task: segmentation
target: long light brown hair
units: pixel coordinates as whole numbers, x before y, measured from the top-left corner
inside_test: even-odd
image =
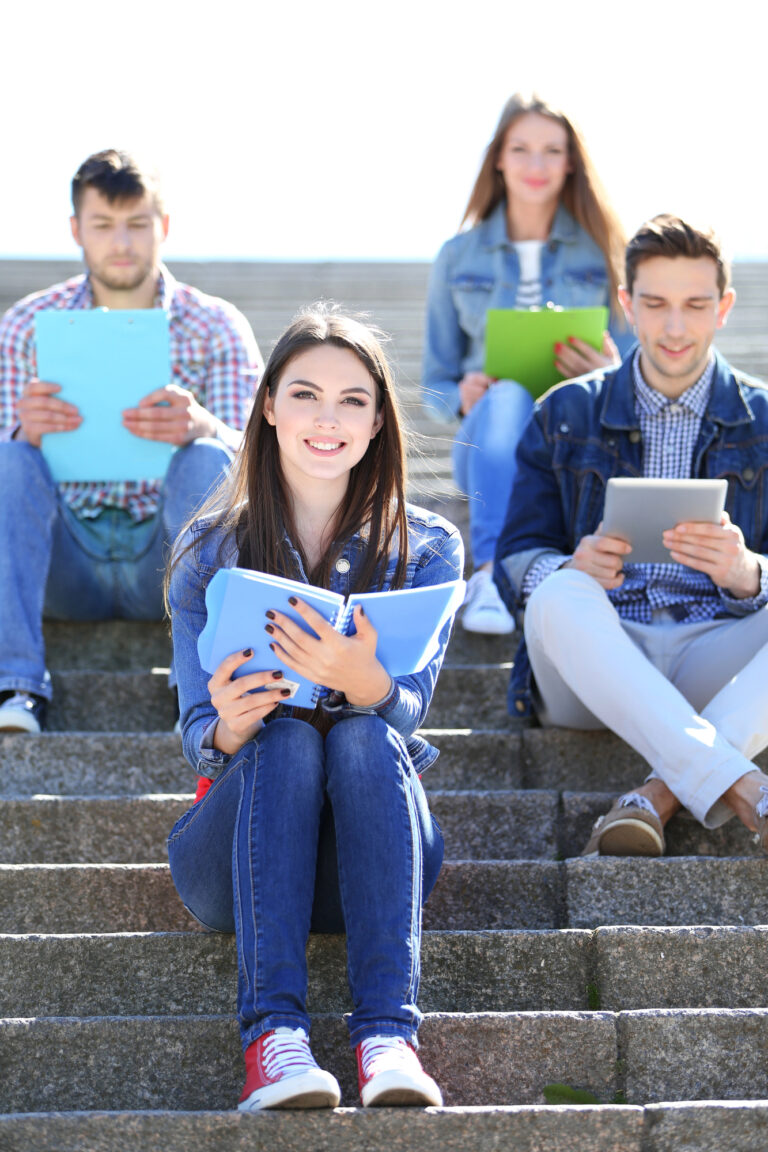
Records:
[[[562,203],[581,228],[593,239],[603,253],[610,284],[612,309],[617,310],[617,291],[622,279],[625,241],[622,225],[606,194],[587,149],[581,131],[563,112],[536,95],[526,96],[516,92],[506,103],[493,136],[487,147],[462,220],[462,225],[473,226],[488,218],[500,202],[506,199],[506,189],[503,177],[497,165],[509,128],[522,116],[533,113],[546,117],[562,125],[567,134],[571,170],[567,175],[561,194]]]
[[[239,566],[300,579],[289,540],[298,551],[311,584],[327,587],[333,565],[350,537],[361,530],[367,544],[352,591],[362,591],[383,583],[390,554],[396,548],[397,558],[392,587],[401,587],[405,580],[408,542],[405,500],[406,452],[393,376],[385,355],[379,330],[322,302],[300,312],[278,340],[266,366],[232,472],[195,517],[208,518],[206,532],[222,531],[222,544],[234,535],[239,551]],[[317,566],[310,570],[296,532],[290,495],[281,464],[275,427],[264,416],[265,398],[274,396],[286,368],[297,355],[325,344],[351,351],[370,374],[376,387],[377,412],[383,416],[383,424],[358,463],[351,469],[347,489],[330,530],[331,541]]]

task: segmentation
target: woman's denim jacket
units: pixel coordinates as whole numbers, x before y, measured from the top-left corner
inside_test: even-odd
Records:
[[[491,308],[515,308],[520,273],[518,253],[507,236],[506,201],[502,201],[487,219],[471,229],[453,237],[442,247],[432,268],[428,293],[422,379],[424,404],[442,421],[456,416],[459,408],[458,383],[466,372],[484,370],[486,312]],[[610,302],[610,287],[603,252],[560,204],[542,254],[541,269],[543,299],[564,307],[613,306],[610,330],[622,356],[634,343],[634,336],[615,312],[616,302]]]
[[[216,531],[205,533],[210,523],[200,519],[180,538],[175,551],[180,558],[173,569],[169,594],[172,617],[173,643],[185,756],[198,774],[215,779],[231,757],[213,748],[200,747],[203,734],[216,716],[207,686],[209,675],[200,666],[196,641],[206,622],[205,589],[217,568],[237,565],[237,549],[233,540]],[[422,672],[396,679],[387,698],[371,708],[354,707],[335,694],[323,706],[338,720],[360,713],[378,714],[404,738],[414,767],[420,773],[436,760],[439,751],[414,732],[424,721],[447,646],[452,622],[448,622],[441,633],[439,651]],[[463,541],[457,529],[443,518],[418,507],[407,505],[409,547],[405,588],[418,587],[446,582],[462,577],[464,557]],[[347,544],[332,573],[330,588],[345,596],[352,590],[366,544],[357,534]],[[384,591],[391,586],[397,558],[393,552],[384,583]],[[294,710],[284,706],[282,715],[291,715]]]
[[[643,445],[635,404],[631,355],[617,369],[598,372],[555,386],[538,403],[517,450],[518,467],[505,525],[498,542],[494,578],[510,611],[522,613],[522,583],[527,569],[547,552],[570,556],[581,538],[594,532],[602,518],[606,480],[614,476],[636,477],[643,476]],[[732,369],[718,353],[709,401],[694,451],[692,477],[725,478],[728,482],[726,508],[732,520],[742,530],[747,547],[758,554],[768,553],[768,389],[764,384]],[[531,674],[523,640],[516,655],[509,688],[509,708],[514,716],[531,714]],[[722,614],[735,614],[737,602],[731,602]]]

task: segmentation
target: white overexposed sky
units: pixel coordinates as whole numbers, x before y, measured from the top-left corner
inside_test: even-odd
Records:
[[[151,158],[162,170],[172,220],[167,256],[263,259],[426,259],[456,230],[483,151],[506,98],[515,90],[534,88],[580,122],[599,171],[629,231],[658,211],[672,211],[716,225],[733,255],[768,257],[765,29],[752,0],[654,0],[621,4],[615,0],[472,0],[464,4],[435,0],[268,0],[244,5],[228,0],[133,0],[129,3],[81,0],[72,5],[40,0],[5,11],[0,79],[4,168],[0,255],[75,255],[68,228],[69,180],[84,156],[105,146],[127,147]]]

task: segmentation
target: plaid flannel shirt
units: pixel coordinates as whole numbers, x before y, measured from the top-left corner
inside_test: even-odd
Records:
[[[245,317],[231,304],[178,282],[165,267],[160,269],[154,306],[165,309],[169,317],[172,382],[186,389],[220,422],[219,437],[234,448],[247,419],[264,365],[253,333]],[[18,427],[17,404],[28,381],[37,375],[34,335],[35,314],[46,309],[87,309],[94,306],[89,276],[81,275],[18,301],[0,321],[0,440],[9,440]],[[160,503],[160,484],[155,481],[102,483],[60,483],[61,496],[79,517],[96,517],[105,505],[127,511],[135,522],[156,514]]]

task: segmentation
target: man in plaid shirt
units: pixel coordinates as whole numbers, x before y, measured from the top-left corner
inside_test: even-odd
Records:
[[[652,774],[598,820],[584,854],[659,856],[665,851],[664,825],[682,805],[706,826],[714,829],[736,814],[768,851],[768,778],[752,761],[768,740],[768,388],[730,367],[711,346],[716,332],[725,322],[734,297],[716,236],[666,214],[644,224],[628,244],[621,301],[640,343],[619,366],[557,385],[538,402],[518,448],[518,470],[496,556],[495,576],[509,610],[524,609],[524,641],[517,653],[510,684],[510,709],[523,716],[533,705],[542,724],[589,729],[610,727],[647,760]],[[601,530],[605,485],[611,476],[727,479],[726,511],[719,523],[670,523],[664,533],[665,563],[633,563],[630,544]]]
[[[126,153],[108,150],[90,156],[79,168],[72,182],[72,235],[82,251],[86,273],[19,301],[0,322],[0,588],[0,731],[41,731],[51,690],[45,660],[41,619],[162,618],[161,584],[165,555],[180,528],[228,467],[239,444],[263,366],[249,323],[232,305],[177,282],[159,259],[169,227],[156,178]],[[36,313],[48,309],[88,309],[94,307],[117,309],[163,308],[168,314],[172,379],[123,413],[123,426],[136,436],[177,446],[163,480],[55,484],[40,450],[41,436],[77,428],[82,420],[77,408],[61,397],[58,383],[37,378],[34,330]]]

